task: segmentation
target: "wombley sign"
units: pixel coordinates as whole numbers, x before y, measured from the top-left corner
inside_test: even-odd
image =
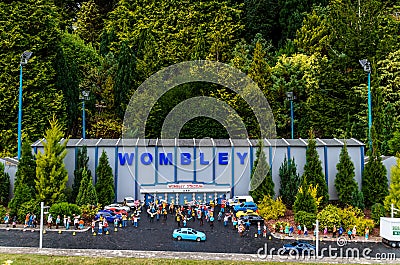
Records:
[[[149,152],[137,153],[139,159],[137,160],[143,165],[149,165],[153,163],[158,163],[158,165],[173,165],[173,161],[177,160],[177,164],[184,165],[189,165],[194,163],[195,159],[194,154],[186,152],[177,153],[177,157],[175,159],[173,153],[171,152],[166,153],[162,152],[158,153],[157,161],[152,153]],[[118,159],[120,165],[132,165],[135,158],[135,153],[131,152],[132,153],[118,153]],[[230,159],[231,154],[227,152],[217,152],[215,158],[216,162],[220,165],[228,165]],[[208,157],[205,153],[200,152],[198,159],[200,165],[207,165],[213,162],[213,156]],[[243,165],[245,164],[245,160],[248,155],[248,152],[236,152],[235,154],[239,160],[239,164]]]

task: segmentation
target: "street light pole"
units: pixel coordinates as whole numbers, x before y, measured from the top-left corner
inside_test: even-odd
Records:
[[[19,93],[18,122],[18,155],[17,153],[18,161],[21,157],[21,152],[22,138],[21,133],[22,135],[22,78],[23,66],[27,64],[28,61],[32,55],[32,52],[28,51],[26,51],[21,55],[20,68],[20,80]]]
[[[291,139],[294,139],[294,114],[293,105],[293,101],[295,98],[293,92],[286,92],[287,101],[288,100],[290,101],[290,105],[291,121]]]
[[[366,73],[367,71],[368,75],[368,135],[369,145],[370,151],[372,148],[372,138],[371,134],[372,122],[372,108],[371,89],[370,82],[371,70],[371,66],[370,62],[366,59],[362,59],[364,60],[359,60],[359,62],[363,68]]]
[[[82,138],[84,139],[86,138],[86,134],[85,121],[86,120],[85,115],[85,101],[89,99],[89,97],[90,91],[83,90],[79,98],[80,99],[82,100]]]

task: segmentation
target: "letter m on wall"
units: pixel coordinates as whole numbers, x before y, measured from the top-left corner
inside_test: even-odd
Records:
[[[128,153],[130,154],[126,153],[122,154],[123,153],[118,153],[118,157],[119,159],[120,165],[125,165],[126,161],[128,164],[128,165],[132,165],[133,159],[134,157],[134,153]]]

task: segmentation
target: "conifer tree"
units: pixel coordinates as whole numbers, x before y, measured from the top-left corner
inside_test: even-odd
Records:
[[[400,209],[400,159],[398,156],[396,159],[396,165],[392,166],[391,171],[391,178],[389,190],[389,194],[385,197],[384,203],[385,209],[390,210],[391,206],[393,203],[395,208]]]
[[[76,199],[78,195],[80,189],[83,171],[86,170],[86,171],[89,176],[89,178],[92,178],[91,172],[88,168],[89,157],[87,155],[87,148],[88,147],[84,146],[78,150],[77,165],[75,170],[74,171],[74,182],[72,186],[72,192],[71,197]]]
[[[275,196],[274,187],[274,183],[272,179],[272,174],[269,166],[266,159],[266,156],[263,150],[263,144],[261,140],[259,143],[259,147],[256,153],[256,159],[254,162],[253,168],[251,173],[250,186],[250,194],[253,198],[256,203],[263,200],[264,196],[269,196],[273,198]]]
[[[318,153],[316,149],[316,140],[314,139],[314,135],[311,130],[307,149],[306,154],[306,163],[304,167],[303,182],[309,185],[311,184],[312,186],[317,187],[317,197],[322,197],[322,205],[326,204],[329,200],[329,196],[327,184],[325,180],[321,163]]]
[[[8,173],[6,171],[5,173],[5,168],[3,163],[0,163],[0,204],[4,206],[7,206],[9,200],[10,192],[10,177]]]
[[[109,204],[113,202],[115,198],[114,187],[114,177],[112,172],[112,168],[110,167],[107,155],[104,149],[100,158],[98,166],[96,170],[97,176],[98,176],[98,180],[95,186],[96,191],[99,203],[104,206]]]
[[[296,213],[300,211],[303,211],[309,213],[317,214],[317,204],[315,199],[310,192],[309,186],[303,181],[301,186],[298,190],[293,207],[293,211]]]
[[[297,171],[296,165],[294,159],[290,159],[288,160],[285,156],[283,163],[279,169],[280,183],[280,188],[279,193],[283,201],[287,206],[291,207],[295,200],[299,187],[301,183],[301,179]]]
[[[81,184],[80,186],[78,195],[76,199],[76,204],[80,206],[87,205],[97,205],[98,200],[95,188],[94,188],[92,179],[85,167],[84,169],[83,167],[82,173],[82,177]]]
[[[37,179],[35,180],[37,193],[36,194],[37,199],[45,203],[45,205],[51,205],[62,200],[68,179],[68,173],[65,167],[64,161],[63,161],[67,153],[66,148],[68,140],[60,142],[63,137],[62,128],[54,116],[50,123],[50,128],[45,131],[45,140],[43,143],[44,151],[43,153],[39,150],[36,156],[36,175]]]
[[[24,203],[34,198],[35,194],[36,165],[36,162],[32,153],[31,147],[29,141],[23,141],[22,147],[21,158],[19,162],[15,180],[14,184],[14,188],[13,197],[9,203],[8,207],[10,208],[10,215],[13,216],[17,214],[18,207]]]
[[[349,205],[353,205],[353,199],[354,191],[358,191],[358,186],[355,180],[355,174],[354,169],[355,171],[354,165],[349,156],[346,143],[345,143],[341,151],[339,163],[336,166],[338,172],[337,172],[335,180],[335,187],[338,194],[339,202],[344,206]]]
[[[386,197],[389,193],[388,186],[388,182],[386,174],[387,172],[385,167],[382,162],[376,142],[375,137],[375,130],[373,125],[372,130],[372,151],[371,148],[368,152],[369,156],[369,160],[364,169],[362,177],[362,192],[364,196],[365,204],[366,207],[370,207],[376,203],[383,203]]]

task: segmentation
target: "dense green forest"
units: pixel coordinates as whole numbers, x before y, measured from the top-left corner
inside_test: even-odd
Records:
[[[368,59],[372,64],[371,83],[373,114],[373,136],[381,154],[394,154],[399,148],[400,88],[400,9],[395,2],[370,0],[361,1],[339,0],[207,0],[203,1],[171,0],[160,1],[148,0],[35,0],[7,1],[0,2],[0,155],[15,155],[17,147],[17,132],[19,72],[21,54],[28,49],[34,54],[23,70],[23,141],[33,141],[42,138],[51,118],[55,115],[64,131],[66,137],[78,138],[82,136],[81,101],[79,97],[83,90],[90,90],[90,97],[86,104],[86,138],[120,138],[124,112],[130,98],[141,83],[154,73],[175,63],[192,60],[211,60],[226,63],[248,74],[259,86],[267,98],[274,114],[278,137],[290,138],[290,104],[286,99],[285,92],[294,92],[295,137],[307,138],[311,127],[318,138],[353,137],[366,142],[368,131],[367,75],[359,63],[359,59]],[[223,100],[236,110],[248,128],[249,136],[255,138],[259,136],[252,112],[242,98],[229,89],[206,83],[192,83],[179,86],[165,94],[152,109],[146,128],[146,138],[159,138],[164,117],[180,102],[196,96],[211,96]],[[180,134],[181,138],[204,137],[224,138],[228,137],[225,129],[213,119],[198,117],[185,124]]]

